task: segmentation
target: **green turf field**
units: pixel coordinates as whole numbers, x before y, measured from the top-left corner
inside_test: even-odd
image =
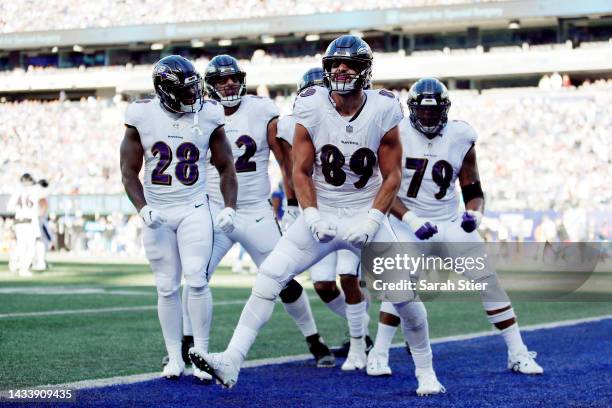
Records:
[[[150,269],[143,265],[110,265],[65,263],[54,265],[52,271],[29,278],[18,278],[8,273],[6,264],[0,264],[0,389],[67,382],[159,371],[165,351],[155,308],[156,294]],[[228,342],[244,302],[248,296],[251,277],[236,277],[221,268],[213,278],[214,318],[211,334],[211,351],[221,350]],[[479,302],[427,303],[432,338],[486,330],[490,327],[485,318]],[[297,328],[278,304],[273,316],[262,332],[249,355],[249,359],[292,355],[308,353],[306,346]],[[610,303],[525,302],[514,304],[521,324],[531,324],[610,314]],[[319,330],[329,345],[339,345],[346,336],[346,323],[328,311],[309,289],[312,307]],[[371,317],[370,332],[375,335],[378,306],[376,302],[370,310]],[[402,341],[398,333],[395,341]]]

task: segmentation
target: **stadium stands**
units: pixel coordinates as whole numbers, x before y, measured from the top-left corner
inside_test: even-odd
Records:
[[[264,17],[282,15],[304,15],[316,13],[329,13],[346,11],[431,6],[507,1],[508,0],[370,0],[355,2],[308,0],[244,0],[240,1],[232,0],[184,0],[174,1],[156,0],[140,1],[134,0],[112,1],[108,0],[102,1],[71,1],[53,0],[45,1],[43,7],[38,0],[29,0],[21,2],[0,2],[0,32],[14,32],[56,30],[96,27],[108,27],[141,24],[152,24],[208,20],[217,20]],[[32,12],[24,13],[25,8]]]

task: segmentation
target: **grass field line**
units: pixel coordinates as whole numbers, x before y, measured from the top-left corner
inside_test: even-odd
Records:
[[[59,316],[67,315],[84,314],[112,313],[121,312],[132,312],[152,310],[157,310],[157,305],[144,305],[142,306],[135,306],[113,307],[90,309],[79,309],[59,310],[55,310],[35,312],[20,312],[0,314],[0,319],[40,317]],[[240,300],[214,301],[214,306],[244,305],[248,299],[242,299]],[[311,301],[318,299],[316,296],[308,296]]]
[[[85,295],[96,294],[130,296],[156,296],[156,292],[153,290],[146,291],[140,290],[118,289],[95,287],[81,287],[59,286],[27,286],[23,287],[8,287],[0,288],[0,295],[7,294],[38,295]]]
[[[73,390],[131,384],[159,378],[160,372],[114,377],[104,379],[86,380],[61,384],[38,386],[41,387],[49,387],[73,389]],[[528,325],[521,327],[521,331],[525,332],[571,326],[583,323],[594,322],[610,319],[612,319],[612,314],[585,318],[559,321],[532,325]],[[303,354],[299,355],[259,359],[245,362],[242,367],[245,368],[302,361],[312,358],[311,354]],[[461,341],[485,337],[489,336],[498,335],[499,331],[491,330],[443,337],[432,339],[430,343],[435,344]],[[406,346],[402,342],[391,346],[394,348]],[[185,374],[190,374],[191,370],[186,370]]]

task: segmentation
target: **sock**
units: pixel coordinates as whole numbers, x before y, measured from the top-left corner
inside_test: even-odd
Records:
[[[183,324],[183,336],[193,336],[193,332],[191,322],[190,316],[188,308],[188,295],[189,291],[187,286],[183,286],[182,291],[182,302]]]
[[[374,346],[372,351],[381,354],[388,355],[391,344],[396,331],[397,327],[389,325],[379,322]]]
[[[365,331],[364,328],[364,315],[366,312],[366,305],[365,300],[361,302],[356,304],[346,304],[346,314],[349,327],[349,333],[351,337],[356,338],[363,336]]]
[[[395,305],[397,310],[401,317],[402,321],[402,328],[405,340],[409,344],[416,370],[427,369],[433,369],[432,356],[432,352],[430,344],[428,327],[427,314],[426,310],[422,302],[418,301],[404,303]]]
[[[261,329],[270,318],[275,304],[273,300],[264,299],[251,294],[244,307],[238,323],[228,346],[227,351],[234,361],[238,363],[242,363]]]
[[[514,354],[527,350],[523,342],[519,328],[518,323],[516,323],[511,326],[501,330],[501,333],[507,346],[509,353]]]
[[[341,290],[340,293],[336,298],[325,304],[332,312],[345,319],[347,318],[345,296]]]
[[[212,297],[210,289],[206,284],[206,286],[197,288],[185,286],[184,292],[188,292],[188,308],[192,323],[194,342],[194,347],[206,352],[208,351],[210,325],[212,318]]]
[[[180,299],[177,290],[170,295],[166,296],[158,295],[158,315],[166,347],[170,361],[177,362],[182,361],[181,345],[182,337],[182,324],[181,322],[182,312]]]
[[[291,303],[283,303],[284,308],[286,311],[293,319],[304,337],[307,337],[317,333],[317,329],[306,292],[303,289],[298,299]]]

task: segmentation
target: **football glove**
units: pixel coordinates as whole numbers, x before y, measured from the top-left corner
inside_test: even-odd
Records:
[[[328,221],[322,219],[318,209],[314,207],[309,207],[303,210],[305,221],[312,234],[316,241],[323,243],[329,242],[334,239],[337,233],[337,227]]]
[[[462,217],[462,221],[461,226],[465,232],[470,233],[477,229],[482,219],[482,213],[476,211],[470,210],[466,210]]]
[[[299,215],[299,206],[287,206],[284,214],[282,220],[282,227],[284,231],[287,231],[289,228],[297,218]]]
[[[385,216],[382,212],[377,209],[373,208],[368,211],[368,216],[365,220],[350,228],[342,239],[347,241],[354,246],[358,248],[361,248],[372,241],[380,226]]]
[[[230,207],[225,207],[217,216],[215,220],[215,228],[225,233],[231,233],[234,229],[234,220],[236,215],[236,211]]]
[[[159,228],[161,225],[167,222],[166,216],[160,212],[151,208],[149,205],[145,205],[139,212],[139,214],[143,220],[146,225],[150,228],[155,229]]]
[[[420,240],[425,240],[429,239],[438,232],[437,226],[419,217],[411,211],[407,211],[402,218],[402,221],[410,226],[416,237]]]

